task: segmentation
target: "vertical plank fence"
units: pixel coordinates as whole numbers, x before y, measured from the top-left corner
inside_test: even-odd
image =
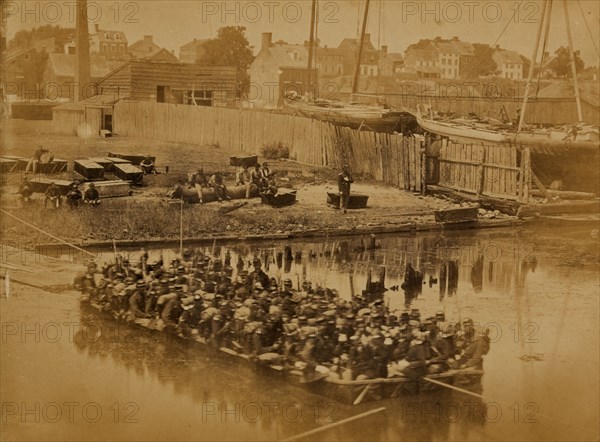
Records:
[[[205,107],[146,102],[119,102],[114,107],[113,126],[115,135],[198,144],[202,146],[219,144],[222,149],[231,154],[245,153],[258,154],[265,144],[280,142],[289,148],[291,158],[304,163],[338,169],[347,162],[354,174],[373,179],[404,189],[419,192],[423,190],[423,165],[422,136],[406,137],[396,134],[388,134],[360,131],[302,117],[249,110]]]

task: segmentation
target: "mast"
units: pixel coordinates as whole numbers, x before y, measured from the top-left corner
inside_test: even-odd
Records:
[[[313,54],[313,49],[315,42],[314,33],[315,35],[315,28],[316,6],[316,0],[312,0],[311,20],[310,27],[309,49],[308,58],[308,88],[309,94],[312,87],[312,76]]]
[[[358,83],[362,58],[362,54],[363,50],[366,28],[368,20],[368,16],[370,4],[370,0],[366,0],[365,8],[362,26],[359,45],[358,50],[357,61],[355,69],[352,87],[352,95],[356,94],[358,90]]]
[[[520,133],[524,122],[527,104],[529,96],[531,84],[533,79],[534,70],[536,65],[537,56],[539,47],[542,30],[543,30],[544,20],[548,20],[551,18],[546,16],[548,2],[553,0],[544,0],[542,8],[542,15],[541,13],[542,20],[540,20],[537,34],[533,52],[527,81],[524,93],[524,97],[523,104],[521,110],[519,123],[517,132]]]
[[[579,122],[582,122],[583,120],[580,96],[576,68],[574,52],[570,23],[567,0],[563,0],[563,4],[564,8],[565,18],[567,33],[569,49],[573,81],[575,92],[575,96],[578,114]]]

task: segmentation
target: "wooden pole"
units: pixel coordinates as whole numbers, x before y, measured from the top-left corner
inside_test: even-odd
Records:
[[[581,104],[577,75],[574,53],[571,28],[570,23],[567,0],[563,0],[563,2],[567,32],[568,41],[571,64],[571,67],[575,92],[575,96],[578,114],[578,121],[582,122],[583,120]]]
[[[542,8],[542,15],[541,13],[542,20],[540,20],[534,48],[533,52],[527,81],[524,93],[524,97],[523,104],[521,110],[517,133],[520,133],[524,124],[526,109],[535,67],[537,58],[541,35],[543,28],[544,23],[544,19],[549,19],[546,15],[548,0],[544,0]]]
[[[292,441],[304,438],[308,436],[322,432],[341,425],[363,418],[371,415],[385,411],[385,406],[380,408],[374,409],[339,421],[331,423],[307,432],[285,439],[284,442]]]
[[[366,0],[365,8],[362,26],[359,44],[357,58],[354,75],[352,87],[352,95],[356,94],[358,91],[358,84],[361,64],[363,49],[364,42],[370,4],[370,0]]]
[[[312,0],[311,18],[310,29],[309,45],[308,62],[308,91],[310,91],[312,86],[312,76],[313,54],[313,50],[315,43],[315,28],[316,6],[316,0]]]

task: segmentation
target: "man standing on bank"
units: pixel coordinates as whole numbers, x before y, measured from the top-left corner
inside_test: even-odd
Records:
[[[343,213],[347,213],[349,199],[350,195],[351,185],[354,181],[351,175],[350,176],[348,165],[344,165],[343,168],[342,173],[339,174],[338,179],[338,186],[340,197],[340,209],[343,210]]]

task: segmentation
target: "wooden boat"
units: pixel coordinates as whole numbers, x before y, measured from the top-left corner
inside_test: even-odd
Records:
[[[280,364],[266,361],[240,353],[226,347],[217,348],[198,336],[187,338],[171,332],[173,337],[204,348],[214,350],[217,355],[250,366],[253,370],[284,381],[317,394],[348,404],[358,405],[359,403],[394,398],[402,396],[442,390],[445,388],[421,379],[415,379],[403,377],[393,378],[384,378],[350,381],[337,379],[335,373],[324,375],[319,373],[307,374],[295,368],[289,369]],[[482,370],[464,369],[462,370],[452,370],[437,374],[429,374],[426,378],[467,389],[481,389]],[[117,320],[110,311],[104,311],[101,306],[82,296],[80,303],[83,312],[101,315],[115,321]],[[165,333],[152,325],[152,319],[137,319],[126,323],[141,331],[152,333]]]
[[[127,161],[134,165],[139,165],[147,156],[154,164],[156,160],[155,156],[140,154],[127,154],[108,152],[106,156],[113,158],[119,158]]]
[[[131,187],[129,182],[125,181],[117,180],[119,181],[103,181],[95,182],[95,187],[98,191],[101,198],[108,198],[128,196],[132,195]],[[83,187],[84,193],[89,187],[89,183],[85,183]]]
[[[367,206],[369,196],[368,195],[352,193],[350,196],[348,204],[348,209],[359,209],[366,208]],[[340,197],[339,193],[329,192],[327,194],[327,203],[336,207],[339,208],[340,204]]]
[[[285,190],[275,195],[261,193],[262,203],[276,208],[290,206],[296,203],[297,191],[285,191]]]
[[[103,166],[91,160],[87,159],[82,159],[74,161],[74,171],[76,172],[84,178],[88,180],[102,180],[104,177],[104,172],[105,170]]]
[[[2,159],[7,160],[7,163],[11,163],[11,169],[8,171],[11,172],[24,171],[26,167],[29,160],[25,158],[20,156],[6,155],[2,155]],[[13,161],[16,164],[12,164]]]
[[[0,157],[0,169],[2,173],[9,173],[16,169],[18,164],[18,161],[14,159],[6,158],[2,157],[1,159]]]
[[[434,215],[436,222],[445,223],[458,223],[473,222],[478,220],[478,208],[459,208],[457,209],[450,209],[446,210],[434,211]]]
[[[230,159],[230,165],[236,167],[246,166],[247,167],[251,167],[255,166],[258,162],[258,158],[257,154],[252,156],[231,156]]]
[[[417,119],[418,124],[426,131],[451,138],[468,139],[472,141],[485,141],[497,143],[503,143],[509,140],[506,134],[492,129],[488,129],[472,124],[468,124],[464,122],[455,122],[451,120],[436,120],[425,117],[424,107],[421,105],[417,105],[417,110],[415,115]]]
[[[190,188],[186,186],[177,185],[167,193],[167,197],[173,200],[179,200],[183,197],[184,202],[190,204],[195,204],[199,203],[199,199],[197,191],[195,188]],[[246,194],[246,186],[234,186],[230,187],[228,186],[227,188],[230,198],[234,200],[244,199]],[[203,187],[203,202],[208,203],[217,201],[217,197],[215,191],[211,188]],[[251,186],[250,193],[250,197],[253,198],[259,197],[259,192],[257,186]]]
[[[336,125],[348,127],[358,130],[362,129],[371,131],[388,133],[401,132],[403,127],[408,123],[408,120],[414,120],[414,117],[409,113],[388,108],[381,106],[371,106],[359,104],[349,104],[327,100],[305,101],[299,98],[293,99],[287,98],[283,100],[286,108],[292,110],[305,117],[328,122]]]

